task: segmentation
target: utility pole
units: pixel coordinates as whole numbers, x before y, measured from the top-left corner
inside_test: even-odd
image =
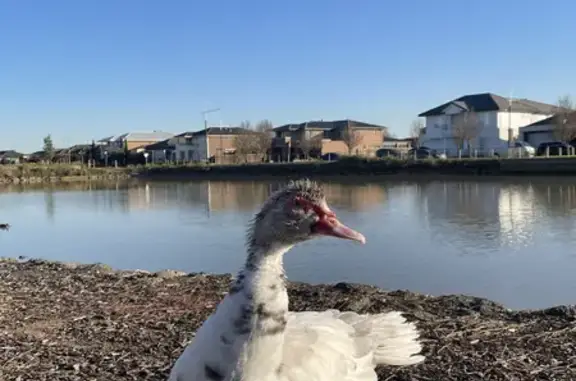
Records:
[[[215,109],[211,109],[202,111],[203,118],[204,124],[205,136],[206,142],[205,140],[206,152],[206,160],[208,161],[210,157],[209,137],[208,136],[208,125],[207,116],[208,114],[220,111],[220,108],[213,108]]]
[[[512,123],[512,90],[508,99],[508,139],[509,147],[513,147],[514,136],[513,132]]]

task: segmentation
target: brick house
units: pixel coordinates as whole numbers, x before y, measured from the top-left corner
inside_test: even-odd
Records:
[[[284,161],[305,156],[316,157],[326,153],[349,154],[365,156],[374,156],[376,151],[381,147],[388,128],[383,126],[348,119],[333,121],[313,121],[297,124],[288,124],[273,129],[275,136],[272,142],[272,158],[276,161]],[[349,138],[351,131],[355,138]],[[352,147],[348,146],[347,142],[352,142]]]

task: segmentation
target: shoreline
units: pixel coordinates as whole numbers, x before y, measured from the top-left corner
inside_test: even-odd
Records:
[[[488,158],[466,159],[426,160],[372,159],[356,157],[349,157],[332,162],[315,161],[288,163],[262,163],[229,165],[205,164],[186,164],[182,165],[164,164],[151,164],[146,166],[114,167],[89,167],[79,164],[54,164],[46,165],[34,164],[0,165],[0,184],[44,184],[133,179],[158,180],[201,180],[254,179],[298,177],[309,177],[313,178],[332,177],[414,178],[419,177],[441,178],[448,177],[519,177],[548,176],[571,177],[576,176],[576,157],[516,159],[498,159]]]
[[[360,176],[384,178],[440,177],[451,176],[499,177],[558,176],[567,177],[576,176],[576,158],[571,158],[493,159],[473,159],[421,160],[416,161],[388,159],[371,159],[351,157],[332,162],[264,163],[229,165],[205,165],[151,166],[141,168],[132,174],[135,178],[144,179],[200,179],[204,180],[219,179],[297,177],[325,177]]]
[[[132,172],[132,168],[98,167],[90,167],[80,164],[30,164],[10,164],[0,165],[0,184],[46,184],[97,181],[130,179]]]
[[[28,260],[0,259],[0,323],[4,328],[0,333],[4,349],[0,354],[0,380],[17,380],[49,379],[54,381],[91,380],[166,380],[171,367],[192,334],[213,310],[226,292],[231,278],[230,274],[187,273],[170,270],[157,272],[114,270],[105,265],[88,265],[32,259]],[[576,350],[574,327],[576,308],[572,306],[558,306],[540,310],[510,310],[499,304],[485,299],[462,295],[430,296],[404,291],[387,291],[371,286],[346,283],[313,285],[289,281],[290,309],[294,311],[335,308],[365,313],[371,313],[399,310],[421,330],[426,362],[412,367],[382,367],[378,369],[379,380],[544,380],[576,380],[576,368],[573,360]]]

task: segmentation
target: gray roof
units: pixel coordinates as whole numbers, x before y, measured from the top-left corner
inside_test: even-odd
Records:
[[[111,141],[114,137],[115,136],[108,136],[104,138],[98,140],[97,142],[107,142]]]
[[[281,132],[291,131],[295,131],[301,129],[315,129],[327,131],[344,129],[349,125],[354,128],[377,129],[386,129],[387,127],[364,122],[346,119],[347,120],[325,121],[312,121],[296,124],[288,124],[284,125],[274,128],[274,131]]]
[[[205,129],[200,130],[191,132],[190,131],[186,132],[176,135],[176,137],[181,137],[188,136],[192,137],[204,135],[208,132],[208,135],[236,135],[253,132],[253,131],[238,127],[209,127],[207,130]]]
[[[555,124],[554,119],[556,117],[555,115],[548,118],[530,124],[523,127],[539,126],[550,125]],[[569,114],[570,115],[570,119],[574,118],[572,117],[576,118],[576,111]]]
[[[144,131],[142,132],[130,132],[108,137],[98,140],[98,142],[107,142],[124,140],[131,141],[160,141],[172,138],[175,135],[172,133],[161,131]]]
[[[466,95],[443,104],[426,111],[418,115],[420,117],[442,115],[445,108],[451,105],[459,107],[464,111],[474,111],[478,112],[489,111],[508,111],[509,107],[509,99],[492,93],[482,93],[476,94]],[[557,110],[556,106],[526,99],[512,98],[511,112],[516,112],[538,114],[552,114]]]
[[[0,151],[0,157],[3,158],[17,158],[21,156],[23,156],[23,154],[13,150],[7,150],[5,151]]]
[[[175,135],[172,133],[161,131],[152,131],[150,132],[132,132],[125,134],[121,135],[121,139],[129,141],[160,141],[172,138]],[[118,138],[114,139],[118,141]]]
[[[151,144],[145,146],[144,149],[150,151],[154,151],[159,150],[157,151],[166,150],[171,150],[175,148],[175,146],[169,143],[170,138],[162,141]]]

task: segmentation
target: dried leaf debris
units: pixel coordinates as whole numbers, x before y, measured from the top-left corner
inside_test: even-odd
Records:
[[[22,261],[0,260],[0,381],[83,381],[166,380],[170,368],[198,327],[214,309],[225,293],[230,280],[230,275],[185,274],[168,270],[153,274],[143,271],[114,271],[102,265],[78,265],[35,260]],[[537,311],[510,311],[498,304],[482,299],[463,296],[430,297],[404,291],[386,292],[374,287],[341,283],[334,285],[315,285],[290,283],[291,310],[349,309],[360,312],[405,311],[408,318],[416,322],[422,332],[427,362],[413,367],[383,367],[378,370],[380,380],[507,380],[576,380],[576,307],[563,306]]]

